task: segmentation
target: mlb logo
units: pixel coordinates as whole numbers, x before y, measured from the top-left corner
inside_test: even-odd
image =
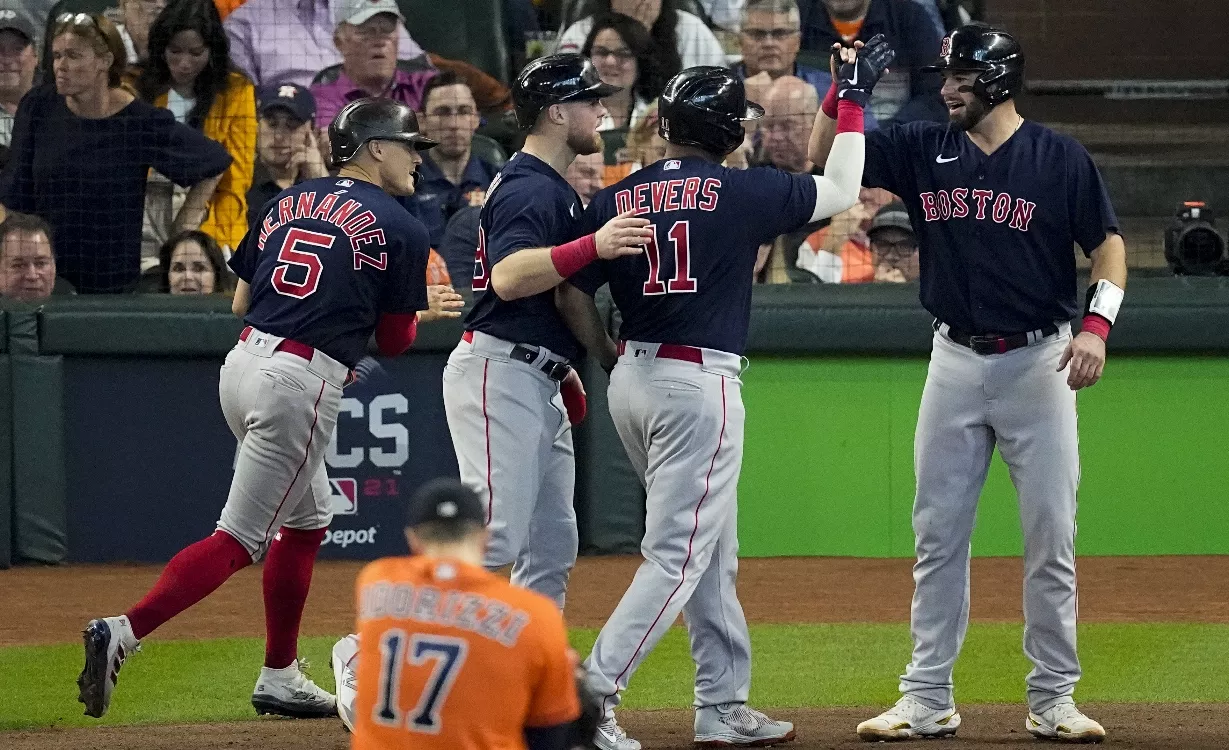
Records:
[[[678,160],[671,159],[671,160],[666,161],[662,171],[676,170],[680,168],[681,162]]]
[[[337,182],[338,187],[349,187],[354,185],[353,181],[349,179],[342,179]]]
[[[945,36],[942,40],[939,55],[941,57],[949,56],[951,52],[951,36]]]
[[[352,478],[329,479],[331,488],[330,501],[333,515],[353,515],[357,513],[357,480]]]

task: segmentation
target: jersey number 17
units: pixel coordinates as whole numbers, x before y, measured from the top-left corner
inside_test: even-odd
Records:
[[[402,629],[390,629],[381,634],[380,645],[382,659],[377,700],[372,716],[373,721],[381,725],[392,727],[404,726],[411,731],[437,735],[442,729],[441,712],[468,653],[468,643],[465,639],[438,635],[416,634],[411,637]],[[416,705],[407,713],[401,713],[400,706],[402,666],[405,662],[414,667],[432,664],[431,674],[426,679]]]
[[[670,293],[694,293],[697,289],[697,281],[691,275],[690,231],[689,220],[675,221],[667,233],[667,237],[673,249],[674,261],[674,275],[664,283],[661,278],[662,261],[656,225],[651,224],[647,227],[654,233],[645,248],[645,255],[649,265],[648,277],[643,286],[643,296],[655,296]]]

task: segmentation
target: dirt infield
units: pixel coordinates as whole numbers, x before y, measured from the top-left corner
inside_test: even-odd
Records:
[[[750,622],[906,622],[912,589],[911,561],[831,558],[748,559],[741,562],[739,591]],[[1229,557],[1160,557],[1156,558],[1085,558],[1080,561],[1080,618],[1086,622],[1229,622],[1229,599],[1224,593],[1229,574]],[[40,627],[34,633],[17,618],[0,618],[0,646],[77,642],[82,624],[90,617],[121,612],[143,594],[159,574],[159,566],[64,566],[49,568],[20,568],[0,573],[5,603],[17,611],[38,612]],[[0,748],[28,750],[203,750],[207,748],[289,748],[315,750],[348,748],[348,739],[336,721],[299,722],[263,720],[209,725],[68,729],[0,734]],[[1114,747],[1156,750],[1212,750],[1229,748],[1229,707],[1213,704],[1115,705],[1087,706],[1107,726]],[[157,632],[158,639],[264,636],[259,569],[244,570],[214,595]],[[566,614],[571,625],[599,626],[609,614],[635,571],[639,557],[582,558],[573,575]],[[353,629],[353,583],[360,564],[333,562],[318,566],[303,625],[303,635],[340,635]],[[1014,706],[965,706],[959,739],[927,743],[926,748],[971,750],[1034,745],[1034,741],[1023,729],[1024,707]],[[972,618],[984,621],[1018,621],[1021,617],[1021,562],[1011,557],[974,560]],[[799,739],[787,747],[799,750],[863,747],[851,729],[873,709],[793,709],[780,714],[798,724]],[[650,750],[690,747],[691,711],[629,711],[620,719]]]
[[[907,622],[912,591],[911,561],[902,559],[776,558],[742,560],[738,588],[749,621],[766,623]],[[1225,582],[1229,580],[1229,556],[1200,557],[1092,557],[1079,560],[1081,622],[1229,622],[1229,597],[1225,597]],[[78,641],[82,624],[92,617],[121,613],[139,599],[158,577],[160,566],[87,566],[23,567],[0,573],[0,585],[14,609],[39,613],[40,628],[32,630],[19,619],[0,618],[0,646]],[[157,631],[159,640],[223,637],[264,637],[262,606],[259,568],[243,570],[211,597]],[[572,576],[566,615],[571,626],[600,626],[614,608],[639,564],[639,557],[581,558]],[[324,562],[317,567],[303,622],[303,635],[341,635],[353,629],[353,587],[360,563]],[[986,621],[1019,621],[1021,617],[1021,560],[1014,558],[978,558],[972,562],[972,619]]]

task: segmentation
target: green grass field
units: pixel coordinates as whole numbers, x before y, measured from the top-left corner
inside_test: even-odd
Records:
[[[909,658],[909,638],[907,625],[753,625],[754,657],[752,701],[761,706],[854,706],[888,704],[896,699],[896,678]],[[1080,627],[1080,651],[1086,675],[1076,692],[1079,700],[1105,702],[1229,702],[1229,685],[1218,670],[1229,661],[1229,626],[1202,624],[1089,624]],[[260,639],[161,642],[151,638],[143,652],[130,659],[123,672],[114,704],[103,724],[203,722],[255,718],[248,701],[264,648]],[[80,645],[0,648],[0,730],[97,724],[82,715],[74,684],[82,659]],[[1030,667],[1021,652],[1022,631],[1018,624],[972,624],[956,674],[959,703],[1023,703],[1023,680]],[[685,631],[675,627],[635,676],[624,704],[630,708],[680,708],[690,705],[693,673]],[[331,690],[333,681],[328,658],[334,638],[305,638],[302,652],[314,665],[312,675]],[[598,631],[578,628],[572,634],[573,645],[585,655]]]

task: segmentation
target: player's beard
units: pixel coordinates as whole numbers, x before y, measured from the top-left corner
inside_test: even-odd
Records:
[[[567,145],[572,152],[578,155],[587,155],[597,153],[603,151],[604,145],[601,134],[595,131],[589,131],[591,132],[569,133],[567,140]]]
[[[989,108],[983,100],[976,96],[967,101],[959,113],[952,113],[949,117],[950,124],[958,130],[968,131],[976,127],[989,112]]]

